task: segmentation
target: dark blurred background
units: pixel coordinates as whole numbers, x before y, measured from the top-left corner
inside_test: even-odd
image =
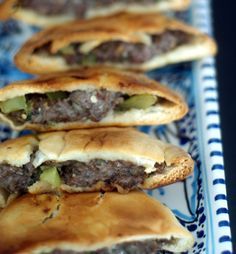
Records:
[[[213,16],[214,34],[219,46],[219,52],[217,58],[218,86],[219,90],[219,94],[221,117],[221,121],[223,142],[225,165],[226,181],[227,185],[228,201],[234,247],[236,254],[236,186],[236,114],[236,10],[236,0],[230,0],[225,1],[216,0],[212,0],[213,10]]]

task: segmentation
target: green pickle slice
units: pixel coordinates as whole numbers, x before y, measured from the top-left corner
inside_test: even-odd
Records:
[[[132,96],[119,105],[119,108],[122,110],[128,110],[134,108],[141,109],[145,109],[153,105],[157,102],[158,99],[157,96],[148,94],[139,94],[141,95],[136,95]]]
[[[0,107],[2,112],[6,114],[16,111],[20,110],[24,110],[27,111],[27,105],[25,96],[20,96],[11,99],[5,100],[7,101],[0,102]]]
[[[96,59],[95,55],[94,55],[90,53],[91,54],[84,55],[83,59],[82,60],[82,64],[85,65],[91,65],[96,63]]]
[[[70,46],[67,46],[63,48],[60,49],[59,52],[65,55],[70,55],[75,53],[75,51],[73,47],[74,46],[68,45]]]
[[[58,172],[56,167],[41,167],[41,168],[43,171],[40,176],[40,181],[42,181],[46,182],[50,184],[55,188],[60,186],[61,182],[61,180]]]

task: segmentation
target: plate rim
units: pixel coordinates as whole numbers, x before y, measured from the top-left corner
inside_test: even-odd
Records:
[[[216,74],[215,59],[211,57],[193,63],[194,94],[197,111],[197,127],[199,150],[202,162],[201,169],[203,176],[204,204],[207,214],[207,236],[206,253],[217,253],[228,254],[232,253],[232,242],[228,209],[225,177],[224,162],[221,133],[220,117],[219,112],[218,89]],[[193,0],[190,12],[191,12],[191,17],[192,25],[204,32],[211,35],[213,34],[212,27],[211,4],[211,0]]]

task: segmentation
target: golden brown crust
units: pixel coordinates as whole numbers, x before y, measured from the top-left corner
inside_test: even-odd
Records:
[[[112,68],[100,67],[93,68],[83,68],[66,72],[49,74],[30,80],[19,81],[11,84],[0,89],[0,101],[31,93],[43,93],[56,91],[60,90],[65,91],[71,91],[79,89],[81,87],[89,87],[90,83],[93,87],[100,88],[106,88],[112,91],[121,91],[131,95],[149,93],[166,99],[174,103],[182,103],[182,100],[178,94],[166,86],[162,85],[157,81],[153,80],[142,74],[128,71],[124,71]]]
[[[97,193],[85,194],[63,195],[59,197],[51,195],[26,195],[20,198],[11,204],[4,210],[0,214],[0,226],[1,230],[0,247],[0,253],[8,254],[13,252],[16,253],[27,253],[29,254],[42,251],[49,251],[57,248],[81,251],[95,250],[110,246],[127,241],[155,239],[170,239],[172,236],[177,241],[171,244],[165,244],[164,249],[177,252],[185,251],[191,248],[194,242],[193,237],[188,231],[181,226],[169,209],[157,201],[140,192],[133,192],[126,195],[122,195],[115,193],[107,193],[103,194]]]
[[[188,154],[178,147],[177,147],[173,145],[164,143],[160,141],[158,141],[160,146],[164,152],[165,162],[167,166],[165,170],[162,174],[157,174],[153,175],[146,179],[143,185],[142,184],[142,189],[152,189],[167,185],[167,183],[170,184],[183,180],[191,174],[194,168],[194,162]]]
[[[128,161],[140,166],[143,166],[146,173],[156,172],[155,163],[165,163],[167,167],[162,174],[150,174],[148,178],[138,187],[144,189],[151,189],[185,179],[193,171],[193,162],[190,156],[183,150],[173,145],[168,144],[153,138],[132,128],[96,128],[98,129],[77,130],[66,132],[54,132],[42,134],[35,137],[29,136],[16,139],[0,144],[0,163],[7,163],[13,165],[20,166],[29,162],[33,149],[35,153],[33,164],[36,168],[47,161],[56,161],[60,162],[74,160],[85,162],[95,159],[112,160],[110,161],[121,160]],[[102,189],[105,191],[113,191],[112,186],[105,185],[103,181],[90,186],[78,188],[67,186],[62,182],[61,189],[68,192],[85,192],[98,191]],[[36,184],[29,188],[29,192],[34,194],[43,193],[46,191],[51,192],[50,186]],[[116,186],[120,192],[124,192],[121,186]]]
[[[124,126],[150,124],[160,124],[169,122],[183,117],[188,111],[187,105],[179,95],[167,87],[162,85],[156,81],[149,79],[143,75],[135,73],[108,68],[98,67],[100,68],[86,68],[60,73],[46,75],[33,80],[20,81],[0,89],[0,101],[31,93],[43,93],[56,91],[60,90],[65,91],[72,91],[80,89],[89,89],[93,88],[97,89],[104,88],[111,91],[125,93],[130,95],[139,94],[152,94],[165,99],[169,103],[160,103],[159,108],[150,112],[147,110],[145,111],[135,110],[140,113],[136,116],[134,111],[128,111],[119,115],[115,114],[98,122],[87,121],[83,122],[60,123],[52,125],[26,123],[25,125],[16,126],[12,121],[2,114],[0,112],[0,118],[11,125],[14,128],[18,130],[25,129],[33,129],[41,131],[58,130],[93,127],[104,126]]]
[[[107,17],[96,18],[89,20],[82,21],[80,20],[67,23],[59,26],[55,26],[44,30],[34,35],[31,39],[27,41],[18,54],[18,56],[22,54],[26,56],[33,53],[35,49],[50,42],[52,43],[50,52],[55,53],[61,48],[73,42],[100,41],[106,41],[118,39],[130,42],[142,42],[142,37],[139,33],[150,34],[156,34],[161,33],[167,29],[180,30],[195,34],[201,34],[199,31],[181,22],[160,14],[151,14],[147,15],[137,14],[120,13],[115,15]]]
[[[123,64],[105,63],[108,65],[116,67],[142,70],[148,70],[171,63],[199,58],[209,55],[215,54],[216,50],[215,42],[207,36],[195,29],[183,23],[159,14],[131,14],[121,13],[116,15],[103,18],[97,18],[85,21],[76,21],[47,29],[38,33],[25,43],[15,57],[15,64],[22,70],[30,73],[39,74],[43,74],[57,71],[61,71],[74,68],[74,66],[67,65],[63,58],[59,56],[44,56],[34,53],[35,49],[39,48],[46,44],[51,43],[50,49],[53,54],[70,43],[94,41],[101,43],[113,40],[119,40],[132,43],[144,42],[150,34],[155,34],[162,33],[165,29],[183,31],[193,36],[193,42],[179,47],[169,53],[162,54],[159,59],[154,57],[151,61],[154,62],[151,66],[148,62],[141,64]],[[196,54],[194,49],[198,49]],[[186,55],[186,49],[188,52]]]
[[[17,0],[3,0],[0,4],[0,20],[6,20],[10,18],[10,17],[14,15],[14,6],[17,2]]]
[[[60,15],[54,15],[46,16],[38,13],[32,10],[28,10],[20,7],[14,8],[14,6],[17,2],[17,0],[4,0],[0,5],[0,20],[5,20],[11,17],[16,19],[25,21],[27,23],[39,26],[50,26],[64,23],[67,21],[71,21],[77,18],[73,15],[64,15],[66,14]],[[189,6],[190,0],[174,0],[170,1],[164,1],[161,3],[158,2],[154,4],[145,5],[137,3],[116,3],[111,6],[105,6],[107,7],[93,9],[87,13],[87,18],[110,15],[118,12],[123,11],[134,13],[149,13],[162,11],[175,10],[184,10]]]

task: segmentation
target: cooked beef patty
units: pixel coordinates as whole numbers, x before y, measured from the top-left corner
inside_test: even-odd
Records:
[[[63,56],[66,62],[70,65],[80,64],[87,65],[92,65],[96,63],[108,63],[112,62],[119,63],[125,63],[140,64],[146,62],[150,60],[155,56],[161,55],[170,51],[184,44],[189,43],[192,39],[192,35],[188,34],[185,32],[178,30],[167,30],[162,33],[151,36],[151,44],[147,45],[143,43],[132,43],[121,41],[111,41],[105,42],[101,44],[97,47],[93,49],[88,53],[82,53],[80,49],[82,43],[74,43],[66,48],[60,50],[57,54]],[[50,54],[50,43],[34,50],[36,54]]]
[[[29,109],[26,116],[22,110],[12,112],[7,116],[11,119],[17,124],[22,124],[26,122],[45,124],[51,124],[53,123],[64,122],[83,121],[90,120],[94,122],[98,122],[107,115],[109,111],[113,110],[117,104],[121,103],[123,100],[121,93],[115,92],[111,92],[104,89],[99,90],[87,91],[78,90],[70,93],[65,93],[65,98],[59,98],[49,99],[47,95],[39,94],[30,94],[26,96],[27,102]]]
[[[154,240],[136,241],[118,244],[113,246],[109,248],[104,248],[96,251],[80,252],[69,250],[64,250],[56,249],[48,254],[171,254],[172,252],[165,251],[161,250],[163,248],[163,244],[169,243],[174,240],[172,239],[170,240]]]
[[[42,166],[52,167],[56,167],[63,183],[72,187],[90,187],[102,180],[109,187],[116,189],[117,185],[128,191],[139,187],[150,174],[146,174],[144,170],[145,168],[124,160],[108,161],[99,159],[95,159],[85,163],[77,161],[56,162],[50,161],[43,164]],[[17,167],[4,163],[0,165],[0,186],[11,193],[18,192],[25,192],[27,188],[39,180],[42,169],[33,167],[32,161],[21,167]],[[161,174],[165,169],[165,163],[159,164],[156,163],[156,173]]]
[[[113,4],[125,2],[144,4],[142,5],[155,3],[159,0],[39,0],[19,0],[18,5],[24,8],[33,10],[38,13],[44,15],[51,15],[70,14],[81,18],[85,17],[86,12],[91,9],[95,10],[94,9],[102,7],[106,7]]]
[[[22,167],[18,167],[3,163],[4,164],[0,164],[0,187],[6,190],[11,193],[21,192],[25,192],[29,186],[39,180],[39,176],[40,172],[36,170],[32,163],[32,159],[31,157],[31,161],[23,166]]]
[[[85,163],[74,161],[69,161],[64,163],[60,166],[61,175],[64,183],[70,186],[81,187],[91,186],[95,184],[100,181],[104,181],[107,185],[111,185],[115,187],[116,184],[123,187],[125,189],[132,189],[138,186],[143,183],[145,178],[145,174],[144,167],[135,165],[131,162],[118,160],[116,161],[108,161],[95,159],[90,161],[89,163]]]

